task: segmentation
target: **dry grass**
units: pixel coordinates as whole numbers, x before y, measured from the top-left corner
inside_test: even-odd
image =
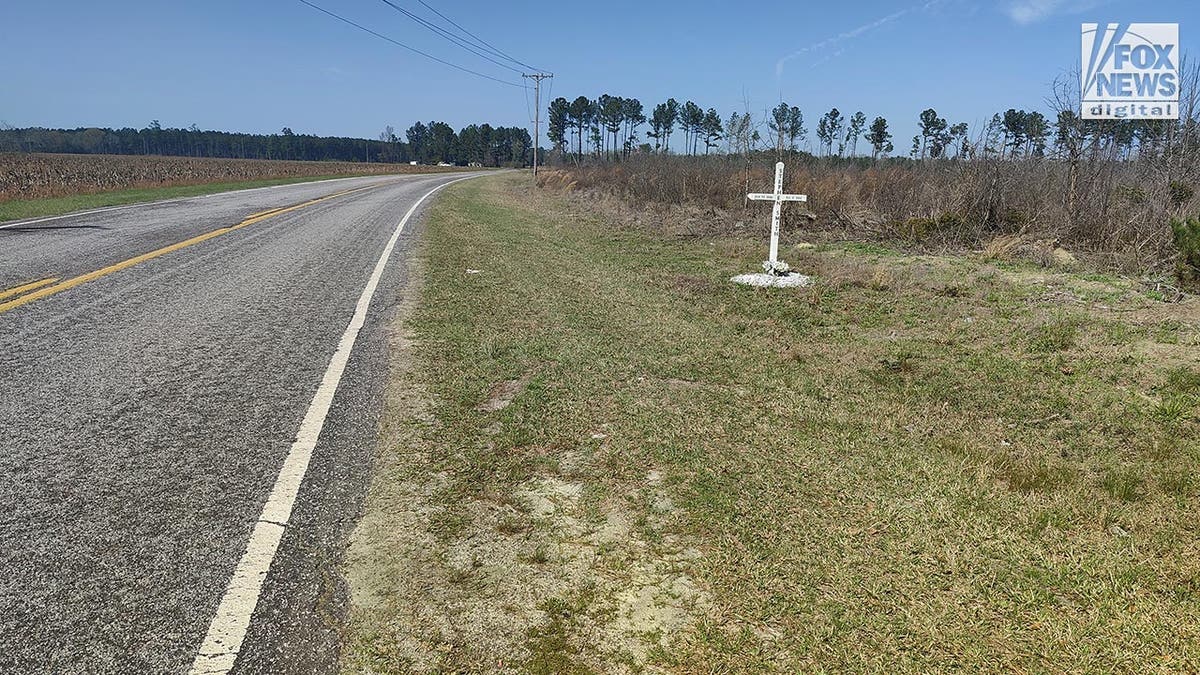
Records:
[[[984,247],[981,253],[981,259],[985,261],[1010,261],[1014,259],[1024,240],[1018,235],[1001,235],[991,239]]]

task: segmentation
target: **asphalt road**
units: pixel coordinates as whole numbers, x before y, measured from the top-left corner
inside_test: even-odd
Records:
[[[294,205],[352,188],[371,187],[278,214],[0,313],[0,673],[186,673],[193,660],[367,280],[401,217],[419,197],[457,174],[358,179],[228,193],[5,227],[0,224],[0,291],[42,278],[73,278],[244,220],[263,210]],[[412,241],[420,230],[418,217],[407,226],[387,266],[335,397],[236,663],[236,672],[324,672],[336,670],[337,628],[344,610],[344,588],[335,569],[357,514],[369,472],[385,365],[385,332],[390,310],[406,291]]]

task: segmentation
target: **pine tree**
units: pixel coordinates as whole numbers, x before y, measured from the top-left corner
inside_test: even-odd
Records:
[[[591,100],[584,96],[578,96],[570,105],[569,111],[571,124],[575,130],[577,139],[577,161],[582,161],[583,143],[586,129],[590,126],[592,121],[593,107]]]
[[[724,131],[721,119],[715,108],[709,108],[705,114],[702,124],[703,134],[704,132],[705,154],[707,156],[711,148],[717,146],[720,140],[724,135]]]
[[[868,132],[865,138],[872,144],[872,155],[873,159],[878,159],[881,155],[885,155],[893,149],[891,141],[892,136],[888,129],[887,120],[880,116],[875,118],[871,124]]]
[[[703,130],[703,126],[705,115],[705,111],[693,102],[689,100],[684,105],[680,114],[680,121],[685,133],[685,138],[691,141],[687,150],[691,154],[695,154],[699,138]]]
[[[566,153],[566,136],[569,123],[570,105],[568,101],[561,96],[551,101],[548,112],[548,138],[554,145],[555,149],[560,153]]]
[[[850,152],[850,156],[856,156],[857,141],[863,133],[866,126],[866,116],[862,111],[858,111],[851,116],[849,123],[846,136],[846,141],[849,146]]]
[[[818,128],[818,135],[825,149],[826,155],[832,155],[833,142],[840,140],[841,129],[844,123],[844,119],[837,108],[833,108],[821,118]]]
[[[924,159],[927,155],[934,158],[940,156],[947,141],[944,135],[948,125],[945,119],[939,117],[934,109],[930,108],[921,112],[919,116],[919,123],[921,143],[920,148],[920,158]]]

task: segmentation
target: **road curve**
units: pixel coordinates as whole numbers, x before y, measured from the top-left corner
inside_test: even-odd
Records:
[[[305,417],[385,248],[406,211],[431,190],[463,174],[352,179],[234,192],[0,227],[0,672],[109,673],[189,671]],[[391,308],[405,292],[417,218],[400,233],[371,301],[328,412],[235,663],[234,672],[334,672],[344,590],[335,569],[358,511],[370,465],[386,361],[385,331]],[[13,300],[52,290],[22,304]]]

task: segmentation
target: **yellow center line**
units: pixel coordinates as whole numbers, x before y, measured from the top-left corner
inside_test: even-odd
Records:
[[[20,295],[27,292],[53,283],[60,280],[56,277],[52,277],[26,283],[6,290],[0,291],[0,300],[8,297]]]
[[[0,314],[32,302],[70,289],[80,285],[153,259],[237,230],[278,215],[304,208],[337,197],[377,187],[379,185],[371,185],[338,192],[291,206],[274,209],[253,214],[237,224],[204,233],[183,241],[148,252],[100,269],[47,286],[44,284],[58,282],[58,278],[35,282],[0,293],[0,298],[16,295],[21,292],[33,290],[27,294],[0,303]]]

